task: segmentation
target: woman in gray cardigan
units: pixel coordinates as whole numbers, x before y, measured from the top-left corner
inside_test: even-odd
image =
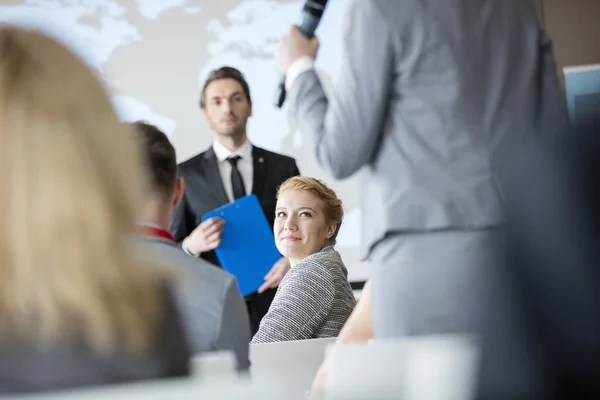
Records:
[[[279,189],[274,227],[275,239],[278,250],[289,259],[292,268],[282,280],[268,312],[262,320],[258,331],[252,339],[252,343],[260,343],[330,337],[336,337],[354,308],[356,302],[347,277],[347,270],[339,254],[333,247],[343,218],[343,210],[341,201],[333,191],[320,181],[313,178],[293,177],[283,183]]]

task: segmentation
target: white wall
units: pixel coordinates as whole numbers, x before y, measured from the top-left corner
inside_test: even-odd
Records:
[[[359,181],[355,178],[336,183],[319,169],[306,140],[290,126],[286,111],[273,107],[274,91],[279,80],[279,73],[273,60],[273,53],[278,39],[292,23],[298,23],[303,0],[75,0],[68,2],[57,0],[3,0],[0,4],[0,19],[42,27],[72,47],[102,73],[124,120],[145,119],[159,126],[168,133],[177,151],[180,162],[206,149],[211,141],[211,134],[201,117],[198,105],[199,91],[209,70],[226,64],[239,68],[246,76],[252,92],[254,114],[249,123],[249,138],[255,145],[296,157],[302,175],[323,179],[336,190],[344,202],[347,216],[341,229],[338,247],[349,269],[351,281],[364,280],[369,274],[369,266],[358,261],[358,246],[360,238]],[[318,32],[321,42],[318,64],[319,73],[329,91],[334,81],[341,54],[341,26],[346,0],[331,0]]]
[[[554,55],[557,61],[558,73],[562,83],[564,83],[563,66],[575,66],[587,64],[600,64],[600,47],[597,40],[600,36],[600,0],[534,0],[543,26],[553,42]]]

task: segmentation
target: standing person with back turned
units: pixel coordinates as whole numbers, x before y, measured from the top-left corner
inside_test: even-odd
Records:
[[[493,166],[497,153],[506,140],[513,140],[516,132],[540,126],[546,113],[565,115],[549,39],[541,31],[533,4],[524,0],[373,0],[349,2],[344,31],[344,49],[338,86],[331,98],[327,98],[313,67],[318,48],[317,37],[308,39],[294,26],[281,41],[276,57],[286,76],[290,112],[304,134],[311,138],[315,157],[323,168],[337,179],[344,179],[364,167],[365,177],[363,204],[363,254],[375,263],[371,282],[373,335],[377,338],[436,333],[473,333],[478,304],[478,272],[487,265],[503,222]]]
[[[186,189],[182,200],[174,211],[171,229],[174,237],[188,254],[202,257],[215,265],[221,266],[214,250],[220,243],[220,235],[224,228],[224,221],[215,217],[201,223],[201,218],[205,213],[251,193],[256,194],[271,228],[274,222],[277,187],[290,177],[300,175],[294,159],[252,145],[247,138],[246,129],[247,119],[252,115],[252,104],[249,87],[241,72],[234,68],[224,66],[211,72],[203,87],[200,100],[202,114],[214,135],[214,141],[209,149],[179,165],[180,176],[185,180]],[[247,296],[246,300],[253,334],[257,331],[261,319],[267,312],[275,294],[275,289],[290,268],[289,260],[282,258],[273,267],[258,292]]]

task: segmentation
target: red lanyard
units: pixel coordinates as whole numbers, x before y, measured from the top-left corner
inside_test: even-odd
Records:
[[[167,231],[153,227],[147,226],[140,226],[140,228],[141,232],[149,236],[157,237],[167,239],[175,243],[176,242],[173,236]]]

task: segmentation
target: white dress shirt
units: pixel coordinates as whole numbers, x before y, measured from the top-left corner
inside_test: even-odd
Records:
[[[247,139],[244,144],[235,151],[231,151],[217,141],[214,142],[212,147],[218,162],[218,166],[222,182],[227,196],[230,201],[234,201],[233,190],[231,180],[231,175],[232,167],[227,158],[238,155],[240,158],[237,163],[238,169],[242,177],[246,194],[250,194],[252,190],[253,180],[253,170],[252,145]],[[188,251],[187,238],[182,241],[182,248],[187,254],[197,257],[200,255],[195,255]]]
[[[289,91],[297,77],[303,73],[314,68],[314,59],[309,56],[302,56],[295,60],[288,68],[286,72],[285,87]]]
[[[253,178],[252,144],[247,139],[242,146],[233,152],[228,149],[217,141],[214,142],[212,147],[218,161],[218,165],[221,178],[227,196],[230,201],[234,200],[231,176],[232,167],[230,163],[227,159],[234,156],[239,156],[240,158],[237,163],[238,169],[242,177],[246,194],[250,194],[252,190]]]

